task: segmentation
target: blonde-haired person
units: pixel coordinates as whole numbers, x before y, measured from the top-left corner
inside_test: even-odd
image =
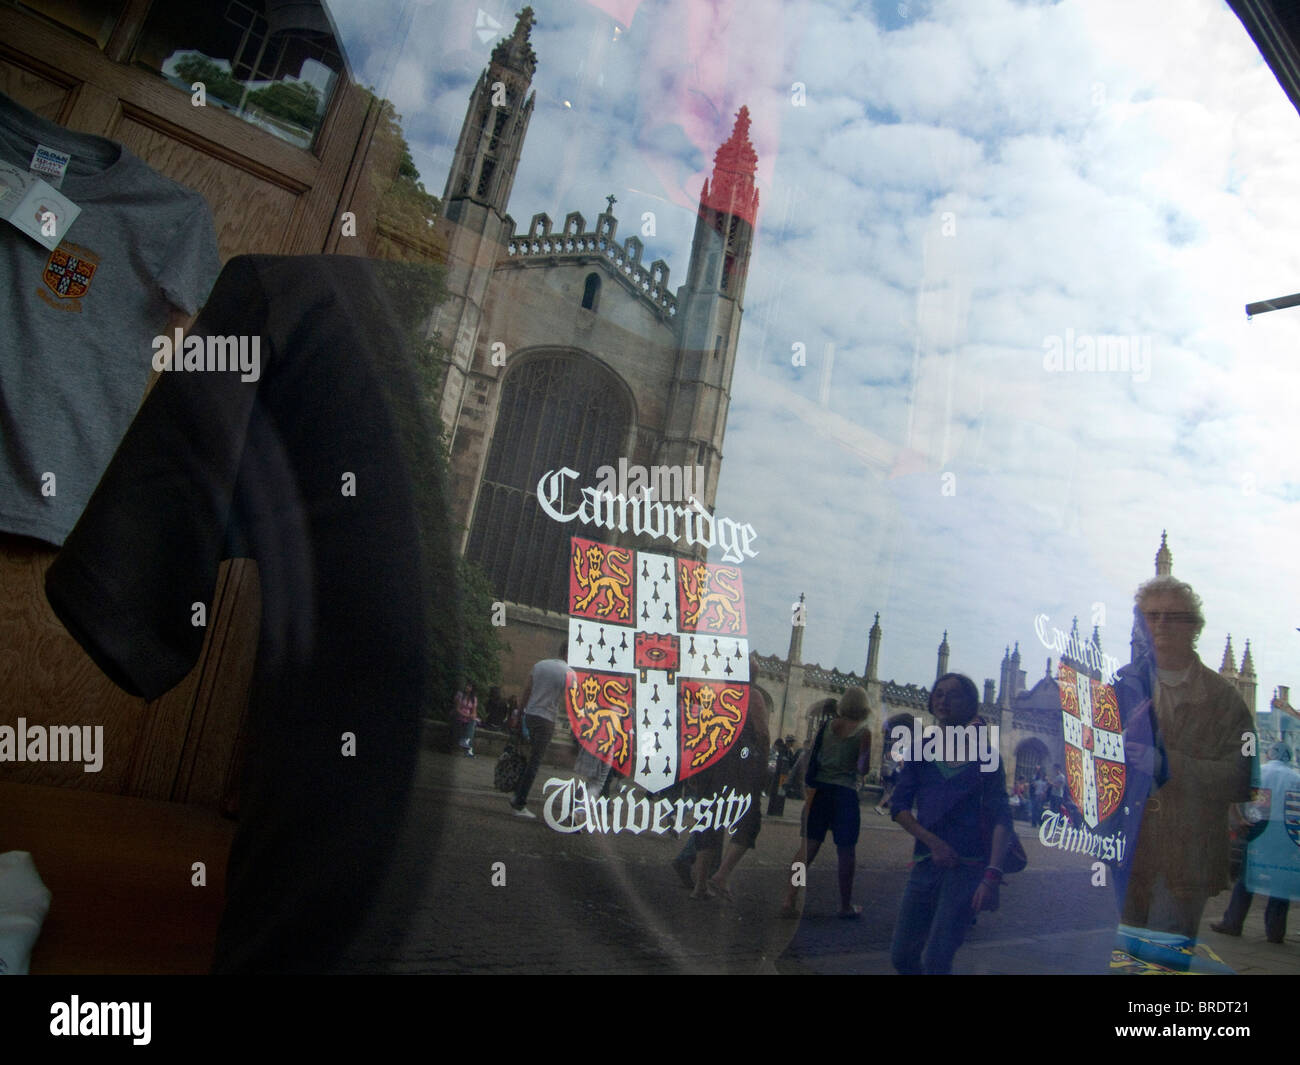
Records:
[[[860,831],[860,804],[857,781],[869,766],[871,746],[867,692],[855,685],[847,689],[835,706],[836,716],[823,723],[814,742],[807,773],[807,791],[801,826],[802,843],[793,860],[805,871],[810,867],[830,830],[837,850],[841,918],[858,918],[863,909],[851,902],[856,856],[856,845]],[[791,883],[780,914],[787,917],[797,916],[799,882],[792,869]]]

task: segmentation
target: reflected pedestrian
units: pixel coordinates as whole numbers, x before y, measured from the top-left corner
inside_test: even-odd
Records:
[[[1245,831],[1249,840],[1246,860],[1234,886],[1229,904],[1221,921],[1211,925],[1212,930],[1221,934],[1240,936],[1255,893],[1265,894],[1266,902],[1264,921],[1266,937],[1270,943],[1281,944],[1285,939],[1291,894],[1300,884],[1294,845],[1286,826],[1288,799],[1300,794],[1300,774],[1291,764],[1291,750],[1284,743],[1274,743],[1268,750],[1268,760],[1261,773],[1261,799],[1247,808]]]
[[[987,773],[978,760],[962,762],[911,760],[905,762],[891,804],[894,820],[915,838],[912,869],[897,916],[891,952],[894,966],[900,974],[950,974],[953,959],[978,911],[998,909],[1003,860],[1013,833],[1002,765]],[[941,728],[972,724],[977,728],[988,727],[976,715],[980,697],[974,682],[965,675],[950,673],[938,678],[930,697],[930,711]]]
[[[511,802],[516,816],[529,819],[537,818],[526,806],[529,793],[553,734],[557,718],[571,675],[566,659],[567,639],[560,642],[557,657],[539,661],[534,666],[521,698],[523,705],[524,729],[530,744],[530,756]]]
[[[871,738],[867,692],[862,688],[855,686],[847,689],[839,701],[827,700],[823,712],[832,707],[837,715],[822,723],[808,760],[807,793],[801,826],[802,843],[793,860],[805,876],[830,831],[837,850],[840,918],[858,918],[863,908],[851,902],[856,858],[856,845],[860,832],[860,801],[856,782],[870,762]],[[802,878],[793,874],[781,912],[784,917],[798,916],[796,906]]]
[[[477,714],[478,703],[473,682],[468,680],[461,690],[455,695],[453,717],[458,734],[458,747],[469,757],[474,757],[473,740],[478,719]]]
[[[1176,934],[1194,945],[1206,901],[1229,886],[1229,807],[1249,800],[1253,758],[1243,753],[1243,736],[1253,734],[1253,721],[1237,689],[1201,662],[1193,647],[1205,623],[1200,599],[1188,584],[1166,575],[1147,581],[1134,596],[1145,640],[1154,654],[1154,671],[1148,658],[1121,670],[1126,692],[1132,675],[1143,675],[1155,697],[1130,708],[1130,696],[1120,702],[1125,732],[1124,755],[1130,775],[1123,803],[1130,812],[1129,839],[1136,837],[1131,866],[1116,879],[1122,898],[1121,922],[1132,929]]]

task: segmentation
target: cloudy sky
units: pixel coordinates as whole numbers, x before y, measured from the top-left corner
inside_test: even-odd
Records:
[[[773,0],[536,0],[537,103],[510,208],[522,228],[533,213],[596,215],[612,192],[625,237],[648,210],[656,217],[644,260],[663,257],[683,279],[700,185],[741,103],[753,112],[761,200],[717,511],[757,528],[759,554],[743,570],[754,647],[785,653],[793,598],[808,595],[805,660],[861,671],[873,613],[881,612],[883,677],[930,684],[940,635],[948,629],[952,668],[995,679],[1005,645],[1018,641],[1031,685],[1046,665],[1032,625],[1040,612],[1061,628],[1100,621],[1104,649],[1126,661],[1133,588],[1151,574],[1162,528],[1168,530],[1175,575],[1191,582],[1206,602],[1202,657],[1217,669],[1230,631],[1238,661],[1250,637],[1263,710],[1276,684],[1300,685],[1296,555],[1290,531],[1300,523],[1297,414],[1300,308],[1245,320],[1244,303],[1300,290],[1299,120],[1241,25],[1221,0],[1014,2],[1010,0],[778,3]],[[331,4],[355,75],[395,100],[427,187],[440,195],[470,90],[497,37],[513,25],[514,5],[492,2],[348,3]],[[1085,372],[1048,358],[1114,346],[1122,336],[1129,362],[1110,372]]]

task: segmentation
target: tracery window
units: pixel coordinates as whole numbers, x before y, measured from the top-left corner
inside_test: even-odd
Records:
[[[562,524],[547,517],[536,502],[536,483],[544,473],[566,466],[579,472],[578,485],[594,484],[596,470],[603,465],[615,466],[627,443],[631,412],[615,377],[589,360],[559,354],[537,357],[512,370],[505,380],[495,429],[472,522],[468,553],[488,574],[496,594],[504,600],[565,613],[567,608],[567,562],[570,536],[584,534],[577,521]]]

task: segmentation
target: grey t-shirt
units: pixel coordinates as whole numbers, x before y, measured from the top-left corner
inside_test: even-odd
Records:
[[[173,307],[192,314],[204,303],[220,268],[211,214],[201,195],[164,177],[121,146],[104,138],[70,131],[31,112],[0,93],[0,160],[27,169],[38,143],[72,155],[59,191],[82,209],[53,253],[7,222],[0,222],[0,287],[4,301],[0,342],[0,529],[61,545],[80,515],[141,402],[152,366],[154,337],[164,333]]]
[[[569,673],[568,663],[559,659],[550,659],[537,662],[532,669],[532,687],[529,700],[524,709],[525,715],[533,715],[554,722],[563,697]]]

